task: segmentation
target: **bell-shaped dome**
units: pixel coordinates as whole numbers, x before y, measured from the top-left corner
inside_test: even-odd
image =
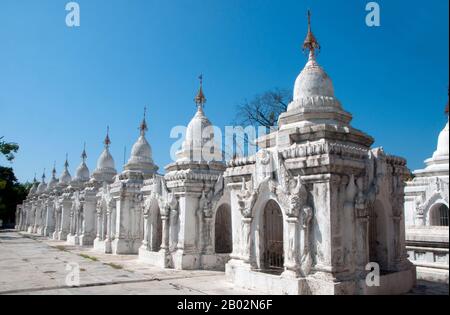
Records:
[[[133,145],[130,158],[124,168],[128,171],[137,171],[142,172],[145,176],[149,176],[154,174],[159,168],[154,164],[152,156],[152,150],[150,145],[145,137],[145,134],[148,129],[146,121],[146,116],[144,112],[144,118],[140,126],[140,135],[136,143]]]
[[[37,190],[39,184],[36,179],[36,177],[35,175],[33,182],[33,183],[30,189],[28,196],[30,197],[35,194],[36,194]]]
[[[201,148],[206,142],[214,139],[214,134],[212,129],[212,125],[209,119],[205,115],[202,107],[198,107],[198,109],[195,115],[188,125],[187,127],[185,140],[183,144],[183,148]]]
[[[59,184],[63,186],[65,186],[69,185],[72,179],[72,178],[68,169],[69,165],[68,160],[66,155],[66,160],[64,165],[64,169],[59,179]]]
[[[112,182],[114,177],[117,173],[114,160],[108,148],[105,148],[99,158],[97,163],[97,167],[93,173],[93,177],[98,181],[103,182],[103,181],[108,182]]]
[[[445,127],[441,132],[439,136],[438,141],[437,149],[434,154],[432,158],[447,157],[448,159],[449,153],[449,124],[448,121]]]
[[[85,148],[84,148],[81,156],[82,160],[81,164],[79,166],[76,171],[76,175],[74,179],[73,178],[73,182],[85,182],[89,181],[90,175],[90,173],[86,163],[87,156]]]
[[[109,126],[107,132],[106,139],[105,137],[104,143],[105,147],[99,158],[97,162],[97,167],[94,172],[93,176],[96,180],[101,182],[105,181],[108,182],[112,182],[113,178],[117,173],[114,160],[111,154],[110,155],[109,147],[111,143],[109,135]]]
[[[433,176],[448,175],[449,167],[449,122],[447,116],[447,121],[446,125],[439,135],[438,140],[437,148],[432,157],[426,160],[425,159],[426,168],[422,170],[418,170],[414,172],[415,175],[423,177],[426,176]],[[446,112],[448,117],[448,103],[447,105]]]
[[[310,58],[308,62],[302,72],[300,73],[295,82],[293,100],[299,100],[317,96],[327,97],[334,98],[334,89],[333,84],[331,79],[323,69],[316,61],[315,58]]]
[[[85,162],[82,162],[76,171],[76,175],[74,179],[74,181],[78,181],[83,182],[88,181],[90,177],[90,173],[88,168]]]
[[[106,169],[115,169],[115,163],[113,158],[108,148],[105,148],[101,154],[97,162],[97,166],[96,170],[100,170],[99,171]]]
[[[315,51],[311,50],[309,54],[309,58],[307,63],[295,81],[293,96],[293,101],[288,106],[288,111],[297,110],[303,110],[310,113],[318,113],[317,117],[323,117],[322,113],[338,112],[342,111],[341,104],[335,96],[334,88],[332,80],[318,63],[316,59]],[[314,119],[316,115],[309,115]]]
[[[42,175],[42,180],[40,184],[38,185],[37,189],[37,193],[40,194],[44,193],[46,191],[47,185],[45,182],[45,174]]]
[[[177,162],[190,161],[222,161],[222,156],[221,151],[216,144],[214,140],[215,137],[213,125],[204,113],[204,106],[206,103],[206,99],[203,92],[202,81],[202,77],[200,77],[201,81],[199,91],[195,99],[197,106],[197,111],[196,113],[188,125],[186,130],[186,134],[181,149],[177,154]]]
[[[152,151],[151,147],[144,135],[145,134],[141,134],[137,141],[133,146],[131,152],[131,156],[127,164],[148,163],[153,163],[152,155]]]
[[[56,168],[54,167],[52,171],[52,177],[50,181],[47,186],[47,190],[48,192],[52,192],[57,186],[58,182],[58,179],[56,177]]]

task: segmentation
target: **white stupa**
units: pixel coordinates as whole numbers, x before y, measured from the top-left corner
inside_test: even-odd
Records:
[[[313,33],[311,29],[310,15],[308,18],[308,32],[303,45],[303,51],[309,51],[309,57],[305,66],[295,81],[293,96],[293,101],[289,104],[287,112],[281,115],[279,123],[280,129],[285,129],[293,127],[303,127],[318,124],[325,124],[339,126],[348,126],[352,119],[352,115],[344,110],[335,95],[333,83],[331,79],[322,67],[318,64],[317,59],[316,52],[320,51],[320,45]]]
[[[47,191],[51,193],[56,188],[58,184],[58,180],[56,176],[56,165],[54,165],[52,172],[52,177],[47,186]]]
[[[63,186],[62,187],[69,185],[72,179],[72,178],[68,169],[69,165],[68,161],[68,157],[66,153],[66,159],[64,165],[64,169],[59,179],[59,186]]]
[[[45,170],[44,173],[43,172],[41,183],[38,185],[37,190],[37,194],[41,194],[45,192],[47,187],[47,184],[45,182]]]
[[[76,174],[72,181],[72,184],[76,184],[75,185],[84,183],[89,181],[90,177],[90,173],[88,168],[86,164],[87,155],[85,145],[82,153],[81,158],[82,160],[76,171]]]
[[[177,159],[176,163],[202,162],[221,161],[222,157],[221,150],[215,142],[214,128],[204,111],[204,107],[207,101],[203,91],[203,76],[200,76],[200,85],[198,93],[194,100],[197,106],[197,110],[194,116],[187,126],[186,135],[182,145],[181,150],[176,153]]]
[[[146,109],[145,111],[143,120],[139,128],[140,132],[140,136],[132,148],[130,158],[125,166],[124,165],[125,172],[135,171],[140,172],[146,177],[150,177],[157,172],[158,168],[154,163],[152,156],[152,149],[150,145],[145,136],[146,132],[148,128],[146,121]]]
[[[96,180],[100,182],[112,182],[114,177],[117,173],[114,160],[109,150],[110,144],[111,146],[111,141],[109,135],[109,126],[107,129],[107,133],[106,137],[104,141],[104,149],[97,161],[97,166],[93,173],[92,177]]]
[[[425,160],[426,168],[421,170],[415,171],[414,174],[418,177],[441,176],[448,176],[449,172],[449,116],[448,118],[449,112],[448,106],[447,104],[446,112],[447,118],[447,122],[444,128],[440,133],[438,139],[437,148],[431,158]]]

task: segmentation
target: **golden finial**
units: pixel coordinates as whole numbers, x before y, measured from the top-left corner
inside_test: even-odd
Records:
[[[144,115],[142,123],[141,121],[140,129],[139,127],[142,136],[144,136],[146,131],[148,130],[148,127],[146,121],[147,108],[145,105],[144,110]]]
[[[199,77],[200,85],[198,93],[196,97],[195,98],[195,102],[199,108],[203,108],[204,104],[206,104],[206,100],[207,101],[203,91],[203,76],[202,73]]]
[[[109,135],[109,126],[107,126],[107,132],[104,142],[105,147],[108,148],[109,148],[109,147],[111,143],[111,141]]]
[[[319,43],[314,35],[312,31],[311,24],[311,12],[312,11],[308,10],[308,32],[305,40],[303,44],[303,51],[309,50],[309,52],[313,55],[315,54],[315,50],[321,51],[320,50],[321,48]]]

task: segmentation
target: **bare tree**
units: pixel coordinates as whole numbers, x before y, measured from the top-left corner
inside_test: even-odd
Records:
[[[273,127],[277,125],[279,115],[287,110],[288,105],[292,99],[291,91],[286,90],[275,89],[256,96],[250,101],[246,101],[237,106],[237,112],[235,120],[235,124],[242,126],[263,126],[267,128]]]

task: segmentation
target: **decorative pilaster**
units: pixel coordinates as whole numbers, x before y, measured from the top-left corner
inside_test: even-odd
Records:
[[[53,199],[49,199],[46,203],[46,207],[47,211],[46,212],[45,223],[44,232],[44,236],[51,236],[55,230],[55,223],[54,219],[55,215],[54,203]]]
[[[236,194],[238,201],[239,209],[241,213],[242,219],[241,218],[242,226],[242,237],[241,252],[240,259],[249,264],[251,261],[250,255],[251,239],[250,232],[251,234],[251,226],[253,219],[253,215],[252,211],[257,199],[258,192],[252,189],[248,189],[244,178],[243,181],[241,191]]]
[[[70,216],[72,203],[70,199],[70,193],[64,193],[62,197],[61,198],[61,207],[62,205],[61,214],[61,221],[60,228],[58,236],[58,240],[67,240],[67,235],[69,234],[70,222],[71,217]]]

